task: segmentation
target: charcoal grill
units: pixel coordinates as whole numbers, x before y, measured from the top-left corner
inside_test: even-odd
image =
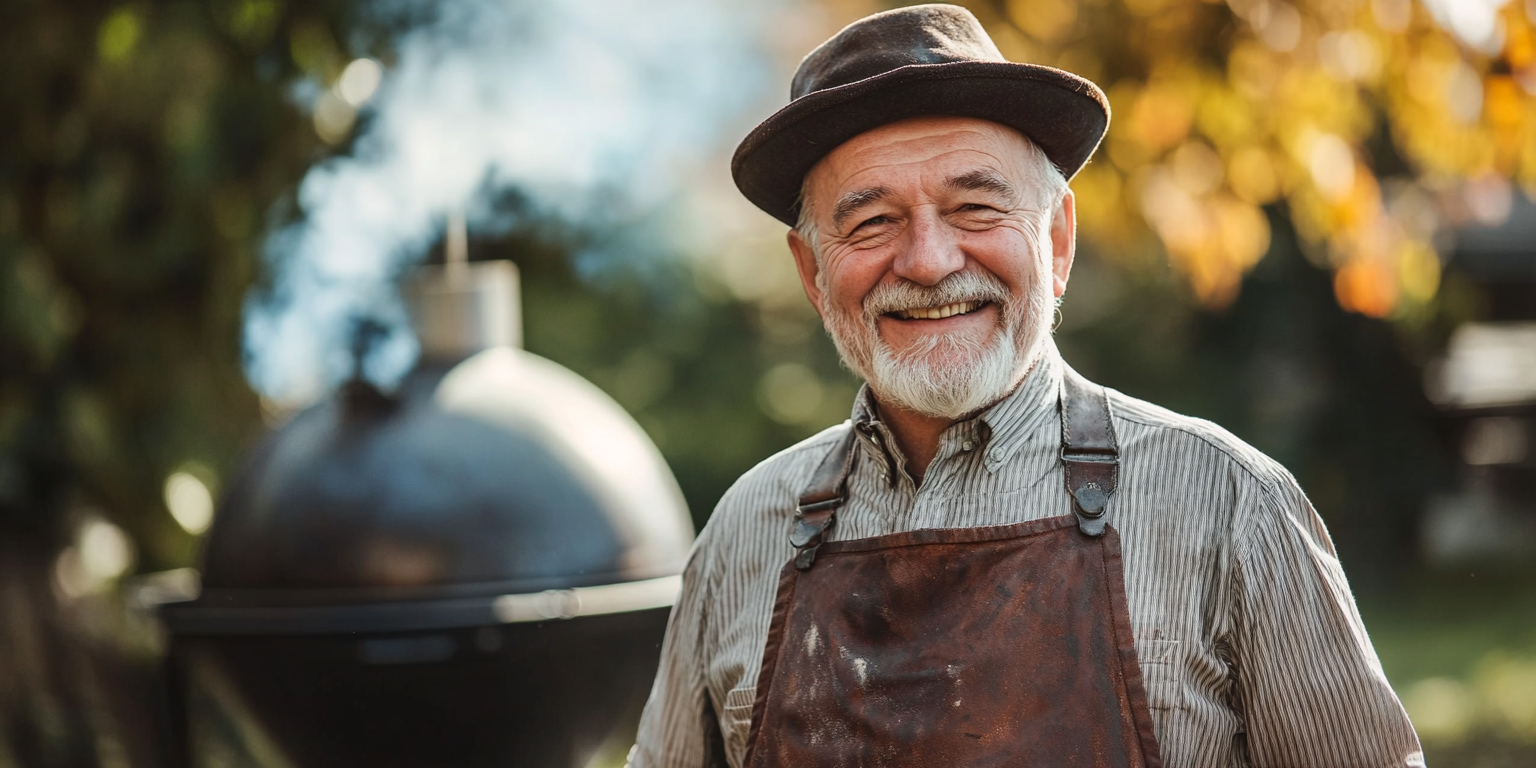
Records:
[[[293,766],[583,766],[600,750],[621,749],[655,672],[660,642],[693,531],[677,484],[653,444],[618,405],[577,374],[517,347],[516,272],[507,261],[428,268],[408,291],[424,360],[392,394],[356,380],[289,421],[254,449],[227,488],[206,542],[199,598],[160,609],[171,638],[171,667],[188,763]]]

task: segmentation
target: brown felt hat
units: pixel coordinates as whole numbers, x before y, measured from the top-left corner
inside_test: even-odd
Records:
[[[954,5],[932,4],[902,8],[872,15],[851,24],[805,57],[792,80],[790,103],[756,127],[739,145],[732,160],[733,178],[748,200],[786,224],[795,225],[803,177],[825,156],[847,140],[881,125],[916,116],[955,116],[981,118],[1013,127],[1031,139],[1069,180],[1083,166],[1098,145],[1108,125],[1111,110],[1103,92],[1091,81],[1056,68],[1007,61],[970,11]]]

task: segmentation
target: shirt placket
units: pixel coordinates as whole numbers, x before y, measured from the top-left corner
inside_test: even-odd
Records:
[[[922,484],[917,490],[913,505],[912,524],[914,528],[945,528],[954,526],[950,507],[955,485],[974,457],[983,448],[979,423],[973,420],[956,425],[941,435],[940,448]]]
[[[888,430],[877,422],[867,421],[857,423],[857,431],[866,456],[870,458],[870,470],[879,477],[876,497],[864,499],[854,498],[854,504],[861,508],[866,508],[876,528],[872,535],[910,530],[915,496],[913,485],[900,465],[899,454],[890,446],[893,439]]]

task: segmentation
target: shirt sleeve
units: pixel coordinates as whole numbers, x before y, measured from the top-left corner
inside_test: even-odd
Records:
[[[1233,579],[1235,612],[1230,651],[1236,674],[1234,703],[1244,719],[1246,750],[1252,767],[1331,768],[1424,765],[1420,744],[1403,708],[1386,679],[1322,521],[1290,475],[1284,475],[1258,496],[1257,511],[1237,533]]]
[[[705,660],[701,644],[709,576],[706,561],[705,542],[710,530],[707,526],[694,545],[684,572],[681,592],[670,618],[662,646],[659,668],[639,725],[636,743],[630,752],[627,768],[705,768],[715,760],[708,754],[715,741],[711,729],[718,729],[718,724],[708,717],[707,696],[704,679]]]

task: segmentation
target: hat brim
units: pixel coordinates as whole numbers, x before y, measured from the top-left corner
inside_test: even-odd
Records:
[[[803,178],[822,158],[847,140],[882,125],[917,116],[954,116],[980,118],[1013,127],[1031,139],[1069,180],[1079,171],[1099,144],[1110,120],[1109,102],[1100,89],[1084,78],[1051,67],[1010,62],[967,61],[901,67],[857,82],[812,93],[794,101],[757,126],[738,146],[732,162],[733,177],[740,191],[758,207],[793,227]]]

